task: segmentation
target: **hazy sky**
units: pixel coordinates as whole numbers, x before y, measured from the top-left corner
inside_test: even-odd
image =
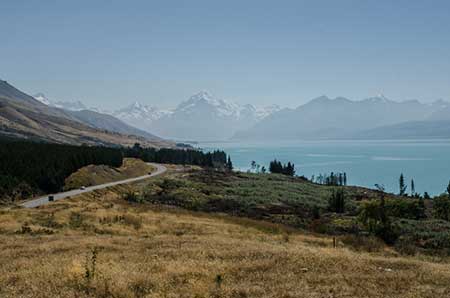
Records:
[[[49,98],[64,100],[80,99],[89,105],[116,108],[137,100],[147,104],[171,107],[200,90],[205,89],[222,98],[260,105],[275,103],[285,106],[296,106],[322,94],[359,99],[382,93],[393,99],[416,99],[430,101],[439,98],[450,99],[450,1],[363,1],[316,1],[194,1],[36,1],[2,0],[0,6],[0,78],[31,94],[43,91]]]

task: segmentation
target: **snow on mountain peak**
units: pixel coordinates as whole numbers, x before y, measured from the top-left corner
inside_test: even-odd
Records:
[[[124,108],[118,110],[112,113],[115,116],[122,120],[133,119],[139,119],[147,121],[153,121],[158,119],[165,115],[170,114],[172,111],[161,110],[155,107],[148,106],[136,101],[130,105]]]
[[[78,111],[87,109],[87,107],[80,101],[79,100],[75,101],[56,101],[48,99],[43,93],[38,93],[33,96],[36,100],[37,100],[46,105],[53,107],[74,111]]]
[[[363,101],[369,102],[376,103],[388,103],[392,102],[392,101],[382,94],[379,94],[379,95],[368,98]]]
[[[48,98],[42,93],[38,93],[33,96],[33,97],[40,102],[46,105],[50,105],[51,104]]]

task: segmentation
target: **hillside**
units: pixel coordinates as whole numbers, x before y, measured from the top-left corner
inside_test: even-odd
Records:
[[[0,209],[0,293],[2,297],[192,297],[383,297],[445,297],[450,295],[448,284],[450,278],[449,259],[408,256],[402,256],[373,238],[363,248],[356,246],[345,237],[338,237],[335,249],[331,237],[306,233],[283,226],[260,221],[221,215],[185,211],[180,209],[148,204],[128,204],[121,194],[146,186],[146,182],[133,186],[123,186],[80,196],[37,209]]]
[[[60,143],[81,145],[79,144],[85,144],[115,146],[120,145],[130,146],[138,142],[145,146],[162,147],[173,146],[173,144],[157,138],[148,139],[141,136],[131,135],[129,132],[126,134],[95,128],[79,120],[87,116],[83,114],[76,114],[56,108],[49,107],[17,89],[4,81],[0,81],[0,133],[1,135]],[[102,123],[108,126],[111,121]]]
[[[79,111],[70,111],[69,113],[75,118],[81,122],[89,125],[95,128],[102,130],[106,130],[126,135],[133,135],[144,138],[148,140],[159,141],[163,142],[164,140],[152,134],[129,125],[114,117],[110,115],[99,113],[94,111],[86,110],[81,110]]]
[[[428,121],[414,121],[406,122],[374,128],[357,133],[352,138],[371,139],[446,139],[450,138],[450,120],[430,120]]]
[[[120,167],[116,168],[106,165],[89,165],[78,170],[65,179],[64,190],[65,191],[73,189],[77,189],[83,186],[91,186],[136,177],[142,176],[154,171],[154,168],[141,160],[132,158],[124,158],[123,163]]]

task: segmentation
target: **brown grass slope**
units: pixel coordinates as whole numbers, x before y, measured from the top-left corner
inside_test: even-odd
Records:
[[[133,135],[122,134],[102,129],[97,129],[83,123],[78,119],[69,113],[63,110],[46,106],[36,100],[30,96],[18,90],[4,81],[0,81],[0,135],[4,135],[22,138],[77,145],[83,144],[96,145],[119,145],[130,146],[137,142],[141,143],[143,146],[156,147],[171,147],[175,144],[164,140],[156,139],[151,140],[146,138]]]
[[[116,168],[104,165],[90,165],[82,168],[69,176],[65,181],[64,190],[76,189],[82,186],[90,186],[102,184],[109,182],[117,181],[135,177],[142,176],[154,171],[154,167],[138,159],[130,158],[124,158],[122,167]]]
[[[375,253],[355,252],[338,241],[338,248],[332,248],[331,238],[305,234],[278,225],[227,216],[190,212],[175,208],[148,204],[136,205],[126,203],[120,194],[139,188],[145,188],[148,181],[132,186],[118,186],[112,189],[98,191],[36,209],[0,209],[0,297],[235,297],[426,297],[450,297],[450,268],[448,261],[434,262],[431,258],[401,257],[386,247]]]

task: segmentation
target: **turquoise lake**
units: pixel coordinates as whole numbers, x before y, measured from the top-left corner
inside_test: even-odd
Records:
[[[199,147],[205,150],[221,149],[226,151],[231,157],[235,168],[244,171],[248,170],[253,159],[259,164],[268,167],[269,162],[275,158],[283,162],[295,162],[296,174],[305,176],[309,178],[313,175],[334,172],[347,172],[348,184],[364,186],[373,188],[375,183],[384,185],[388,192],[398,192],[398,182],[400,174],[403,173],[410,192],[410,180],[414,179],[416,192],[422,193],[427,191],[431,196],[445,192],[450,179],[450,140],[411,140],[409,141],[318,141],[263,143],[234,143],[230,142],[216,143],[199,143]]]

